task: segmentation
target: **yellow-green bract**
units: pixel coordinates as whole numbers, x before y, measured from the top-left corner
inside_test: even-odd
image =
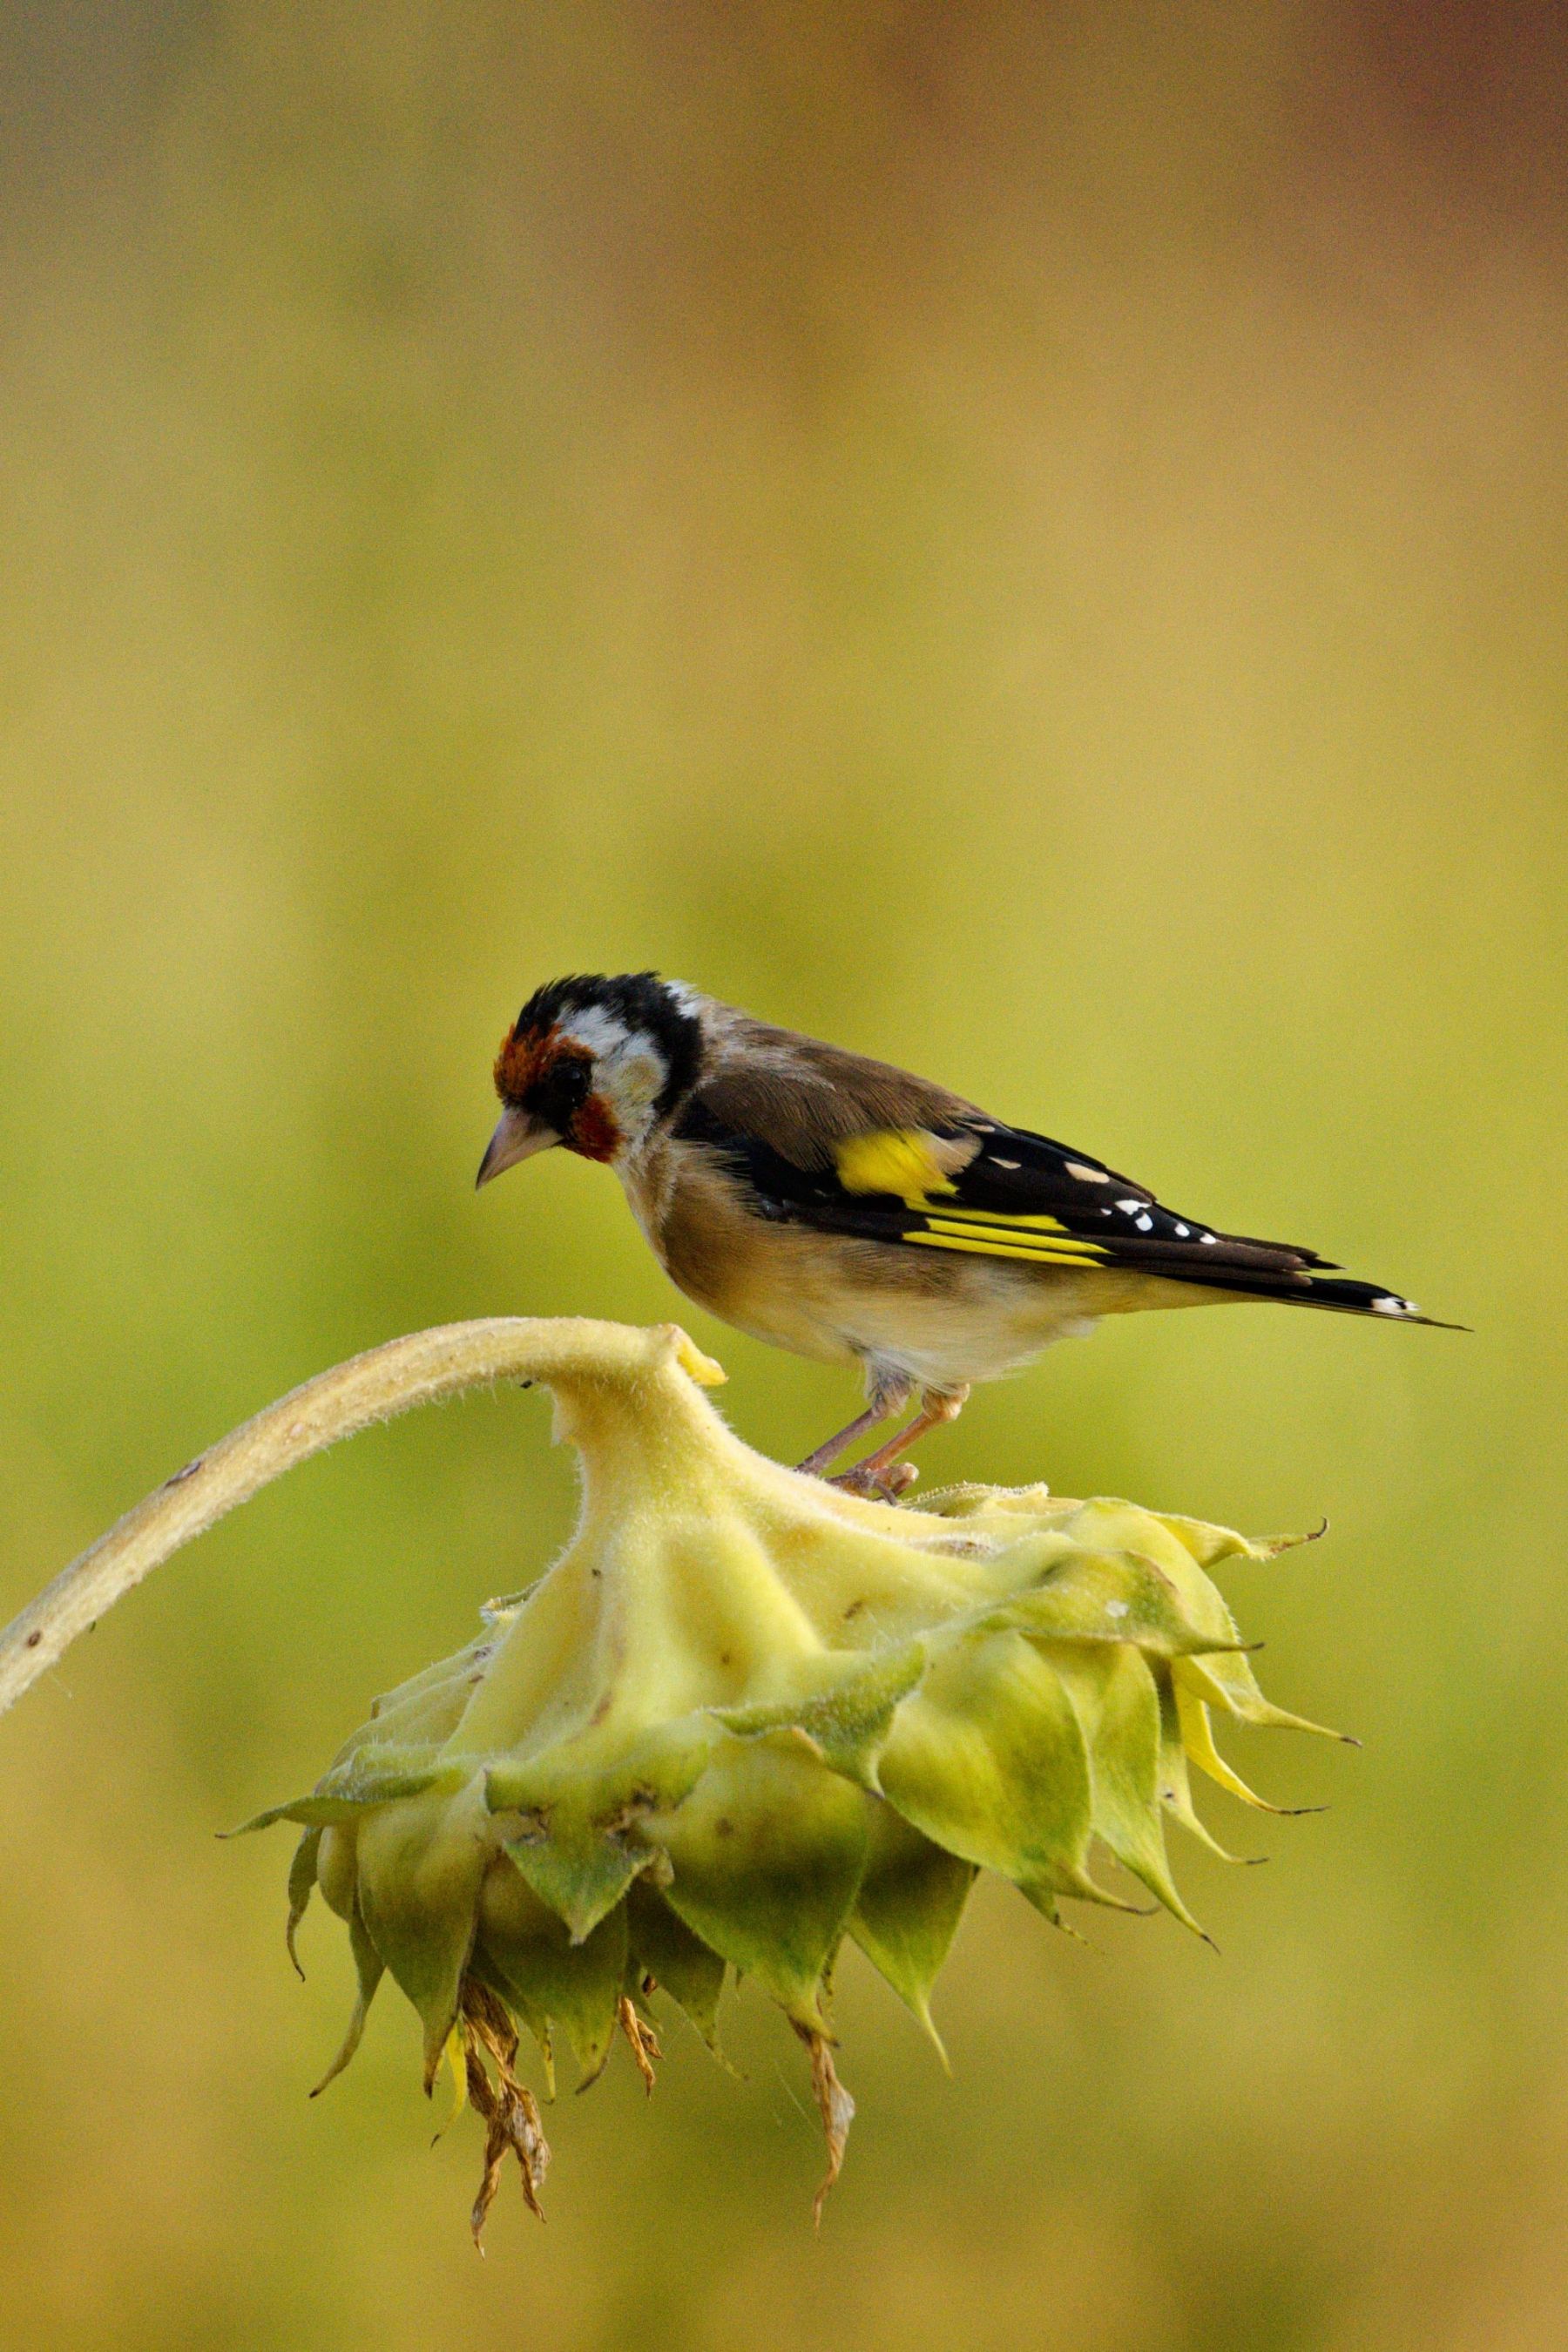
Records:
[[[334,2074],[354,2052],[371,1996],[387,1971],[421,2013],[428,2087],[446,2056],[490,2128],[477,2231],[510,2148],[533,2203],[547,2156],[533,2099],[514,2071],[519,2028],[536,2038],[549,2070],[560,2038],[592,2078],[621,2031],[651,2082],[655,1990],[671,1998],[710,2042],[727,1973],[750,1975],[775,1999],[808,2046],[836,2178],[851,2107],[834,2069],[827,1993],[836,1953],[848,1936],[921,2020],[977,1870],[998,1872],[1053,1920],[1064,1897],[1118,1902],[1093,1874],[1097,1844],[1190,1927],[1166,1864],[1166,1817],[1210,1843],[1191,1804],[1189,1764],[1256,1802],[1214,1748],[1212,1716],[1313,1729],[1265,1700],[1209,1568],[1231,1556],[1264,1559],[1282,1547],[1118,1501],[1055,1499],[1045,1488],[954,1487],[913,1508],[863,1500],[764,1460],[734,1437],[702,1392],[720,1374],[678,1330],[566,1324],[539,1369],[585,1471],[582,1520],[566,1552],[527,1592],[490,1604],[478,1639],[377,1702],[311,1794],[258,1817],[303,1826],[290,1882],[290,1937],[315,1886],[349,1927],[360,1997]]]

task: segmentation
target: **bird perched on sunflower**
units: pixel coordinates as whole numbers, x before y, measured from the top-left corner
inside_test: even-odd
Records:
[[[481,1186],[520,1160],[556,1145],[613,1167],[662,1266],[686,1296],[742,1331],[811,1358],[860,1367],[868,1407],[800,1465],[822,1475],[855,1443],[919,1401],[914,1416],[842,1481],[864,1492],[896,1494],[916,1475],[900,1457],[928,1430],[958,1415],[973,1382],[1000,1376],[1108,1314],[1250,1299],[1426,1323],[1412,1301],[1371,1283],[1345,1278],[1313,1250],[1225,1233],[1163,1207],[1148,1191],[1085,1153],[995,1118],[948,1089],[889,1065],[755,1019],[689,986],[649,972],[559,978],[535,991],[503,1039],[493,1074],[503,1109],[478,1173]]]

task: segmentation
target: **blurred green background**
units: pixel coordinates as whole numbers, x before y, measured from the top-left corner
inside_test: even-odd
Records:
[[[819,2241],[808,2223],[820,2153],[798,2050],[758,1999],[732,2011],[733,2080],[679,2032],[651,2108],[626,2065],[555,2113],[547,2230],[507,2186],[480,2264],[465,2228],[479,2147],[470,2121],[431,2151],[412,2012],[385,1994],[354,2069],[309,2105],[351,1998],[342,1933],[311,1917],[300,1988],[281,1948],[286,1836],[224,1847],[211,1834],[311,1779],[373,1694],[468,1638],[479,1599],[533,1575],[570,1528],[574,1476],[537,1399],[505,1393],[400,1423],[300,1473],[162,1572],[0,1727],[0,2294],[8,2340],[38,2347],[753,2347],[1107,2352],[1531,2352],[1568,2334],[1563,1339],[1568,299],[1563,17],[1548,8],[1309,0],[1226,6],[332,0],[260,10],[187,0],[15,0],[4,16],[0,157],[0,1597],[7,1610],[205,1441],[307,1374],[401,1329],[474,1313],[679,1314],[731,1371],[724,1405],[748,1439],[792,1459],[853,1407],[847,1381],[725,1333],[668,1289],[606,1175],[559,1155],[475,1199],[493,1047],[527,990],[562,969],[658,965],[772,1016],[914,1066],[1124,1167],[1216,1223],[1302,1238],[1477,1329],[1470,1339],[1258,1310],[1127,1320],[988,1392],[923,1454],[927,1478],[1039,1476],[1263,1529],[1333,1518],[1327,1543],[1228,1580],[1279,1701],[1360,1733],[1363,1753],[1257,1738],[1238,1761],[1306,1822],[1210,1819],[1268,1870],[1177,1857],[1223,1959],[1163,1921],[1089,1920],[1086,1949],[988,1887],[938,1991],[953,2080],[868,1970],[846,1969],[840,2012],[860,2123]]]

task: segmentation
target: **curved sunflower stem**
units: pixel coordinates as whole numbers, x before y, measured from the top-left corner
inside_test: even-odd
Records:
[[[417,1406],[505,1379],[602,1386],[678,1370],[704,1387],[725,1377],[673,1324],[639,1331],[587,1318],[493,1318],[439,1327],[387,1342],[309,1381],[250,1419],[176,1472],[72,1562],[0,1633],[0,1713],[4,1713],[112,1605],[171,1555],[285,1472],[344,1437]]]

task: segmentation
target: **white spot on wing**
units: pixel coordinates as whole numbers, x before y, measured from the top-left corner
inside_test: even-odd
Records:
[[[1131,1215],[1135,1215],[1143,1208],[1143,1202],[1136,1199],[1125,1199],[1118,1202],[1116,1205],[1122,1213]]]
[[[1146,1234],[1153,1229],[1153,1219],[1146,1213],[1138,1216],[1135,1220],[1136,1229]]]
[[[1414,1315],[1420,1311],[1415,1303],[1392,1296],[1376,1297],[1371,1303],[1372,1311],[1387,1315],[1399,1316]]]
[[[1078,1180],[1096,1183],[1108,1183],[1111,1181],[1108,1171],[1071,1159],[1065,1162],[1067,1171]]]
[[[994,1155],[991,1163],[996,1167],[1013,1171],[1017,1171],[1021,1165],[1020,1161]]]
[[[1200,1238],[1203,1244],[1209,1245],[1217,1245],[1217,1237],[1211,1233],[1205,1233]]]
[[[1178,1222],[1175,1225],[1174,1230],[1177,1236],[1184,1239],[1190,1238],[1190,1228],[1186,1223]]]

